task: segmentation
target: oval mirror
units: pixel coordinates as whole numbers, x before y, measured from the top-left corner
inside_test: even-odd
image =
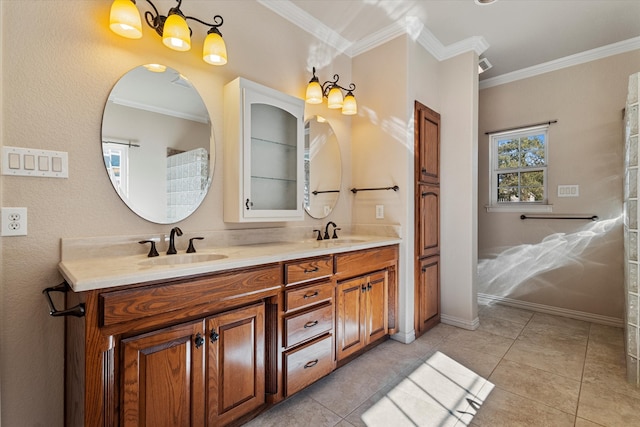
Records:
[[[305,122],[305,151],[304,156],[305,164],[304,207],[309,216],[316,219],[321,219],[327,217],[335,207],[339,197],[342,171],[340,151],[337,138],[330,124],[322,116],[313,116]]]
[[[132,69],[118,81],[112,90],[105,106],[102,124],[102,150],[106,169],[115,190],[126,205],[139,216],[154,223],[167,224],[178,222],[192,214],[204,199],[212,181],[215,150],[211,123],[206,106],[197,91],[189,81],[176,70],[155,64],[149,64]]]

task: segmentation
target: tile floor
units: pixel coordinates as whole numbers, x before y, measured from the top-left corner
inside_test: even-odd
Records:
[[[474,332],[441,324],[407,346],[390,339],[245,425],[251,427],[271,426],[314,427],[324,426],[353,427],[360,426],[379,427],[471,425],[476,426],[640,426],[640,390],[625,381],[624,349],[622,329],[517,309],[499,304],[479,307],[480,328]],[[433,368],[444,367],[436,380],[433,374]],[[452,396],[462,391],[465,396]],[[455,366],[457,372],[447,371]]]

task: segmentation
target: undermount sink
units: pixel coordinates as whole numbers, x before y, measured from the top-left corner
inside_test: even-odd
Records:
[[[169,255],[166,256],[156,257],[140,262],[139,265],[180,265],[213,261],[227,258],[227,255],[217,254],[200,254],[195,253],[191,254]]]
[[[365,240],[357,239],[344,238],[346,239],[337,238],[339,239],[335,239],[327,241],[328,243],[335,244],[340,244],[357,243],[361,243]]]

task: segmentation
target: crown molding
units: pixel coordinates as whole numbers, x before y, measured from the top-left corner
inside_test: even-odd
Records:
[[[480,81],[479,86],[480,90],[528,78],[580,64],[635,50],[640,49],[640,37],[636,37],[631,39],[626,40],[583,52],[555,60],[533,66]]]
[[[258,3],[314,36],[321,41],[333,47],[341,53],[347,53],[352,43],[341,36],[333,30],[289,1],[257,0]]]
[[[344,54],[352,58],[368,51],[404,34],[408,34],[439,61],[445,60],[466,52],[473,51],[480,55],[488,49],[489,45],[483,37],[477,36],[466,39],[445,47],[420,20],[413,17],[407,18],[404,23],[395,22],[388,26],[356,42],[352,43],[318,20],[287,0],[257,0],[258,3],[265,7]]]

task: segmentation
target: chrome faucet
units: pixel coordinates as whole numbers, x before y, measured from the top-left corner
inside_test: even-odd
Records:
[[[170,232],[169,247],[166,253],[167,255],[176,254],[177,252],[175,248],[175,244],[174,239],[175,239],[175,235],[182,236],[182,230],[178,227],[173,227]]]
[[[332,221],[329,221],[326,226],[325,229],[324,235],[324,239],[330,239],[329,231],[329,226],[332,225],[333,225],[334,229],[333,232],[333,236],[330,238],[337,238],[336,230],[338,229],[336,224]]]

